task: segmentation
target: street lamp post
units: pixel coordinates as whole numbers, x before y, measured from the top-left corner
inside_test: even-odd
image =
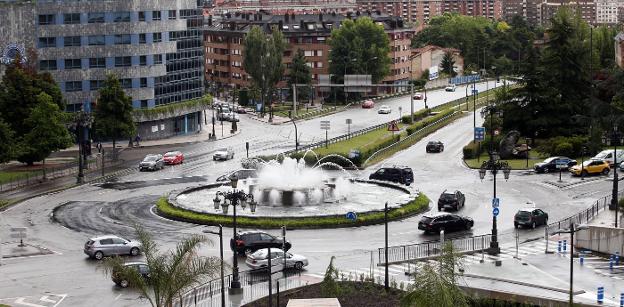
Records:
[[[76,113],[76,121],[75,125],[76,127],[79,156],[78,166],[77,183],[81,185],[84,181],[84,165],[86,156],[85,141],[86,137],[85,134],[85,130],[87,130],[87,136],[89,127],[90,128],[93,121],[93,118],[90,113],[86,112],[82,109]],[[44,173],[45,175],[45,168]],[[114,154],[114,148],[113,151]]]
[[[570,228],[567,230],[560,230],[553,233],[550,235],[565,233],[569,233],[570,235],[570,279],[569,302],[569,306],[574,306],[573,299],[573,267],[574,261],[573,263],[574,245],[574,233],[580,230],[588,229],[587,225],[580,225],[576,228],[573,222],[570,222]]]
[[[292,116],[292,111],[289,111],[289,117],[291,118],[291,122],[293,123],[295,131],[295,152],[298,152],[298,135],[297,126],[295,120]]]
[[[613,158],[614,156],[613,173],[613,183],[611,203],[609,207],[610,209],[615,210],[615,227],[618,228],[618,215],[619,211],[618,196],[618,173],[617,169],[618,165],[617,156],[617,147],[623,140],[622,134],[618,131],[617,124],[614,124],[613,129],[610,135],[603,135],[602,139],[604,144],[608,146],[612,145],[614,149]]]
[[[219,231],[217,232],[206,229],[202,231],[205,233],[215,234],[219,236],[220,254],[220,271],[221,293],[221,307],[225,307],[225,295],[224,274],[224,265],[223,244],[223,228],[221,224],[218,225]]]
[[[231,204],[233,208],[233,237],[236,245],[237,235],[237,206],[240,205],[244,210],[246,207],[247,201],[250,200],[249,206],[252,213],[255,213],[257,205],[251,193],[248,194],[241,190],[237,190],[238,176],[234,174],[229,178],[231,183],[232,191],[226,191],[228,192],[217,191],[217,192],[213,201],[215,210],[221,206],[224,215],[227,215],[228,208]],[[242,293],[239,275],[238,260],[237,250],[234,247],[233,256],[233,269],[232,273],[233,277],[230,285],[229,292],[231,294],[238,294]],[[221,202],[220,196],[223,197],[223,202]]]
[[[472,90],[473,102],[473,131],[475,130],[476,126],[476,92],[475,94],[476,86],[476,72],[472,71],[473,79],[473,86]],[[476,142],[473,137],[473,143],[475,143]]]

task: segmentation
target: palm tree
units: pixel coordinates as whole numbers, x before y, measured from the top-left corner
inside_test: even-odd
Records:
[[[203,243],[208,242],[204,236],[193,235],[184,239],[178,243],[175,250],[166,252],[160,253],[157,245],[149,234],[141,227],[137,225],[135,228],[137,236],[142,245],[142,249],[149,269],[149,278],[143,278],[139,272],[124,265],[124,260],[119,257],[108,258],[104,260],[103,265],[106,274],[110,275],[114,272],[124,280],[128,280],[128,286],[136,289],[155,307],[172,307],[175,298],[180,296],[187,290],[203,281],[216,276],[220,265],[220,259],[213,257],[198,257],[195,250]]]

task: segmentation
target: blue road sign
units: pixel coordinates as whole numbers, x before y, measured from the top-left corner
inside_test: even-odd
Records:
[[[500,203],[500,199],[498,198],[493,198],[492,201],[492,208],[498,208]]]
[[[485,128],[483,127],[475,127],[474,130],[474,140],[477,141],[483,141],[485,138]]]
[[[473,89],[472,92],[472,94],[478,94],[478,89]]]
[[[492,212],[493,214],[493,216],[498,216],[499,212],[499,209],[498,208],[494,208]]]
[[[354,223],[357,219],[357,214],[354,212],[348,212],[346,215],[346,217],[347,219],[353,221]]]

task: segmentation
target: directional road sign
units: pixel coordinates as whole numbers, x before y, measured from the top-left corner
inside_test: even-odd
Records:
[[[388,131],[392,131],[395,132],[400,130],[396,121],[391,121],[388,125]]]
[[[500,203],[500,199],[498,198],[493,198],[492,201],[492,208],[498,208]]]
[[[473,89],[472,92],[472,94],[478,94],[478,89]]]
[[[330,121],[327,121],[325,120],[320,122],[320,126],[321,130],[330,130]]]
[[[492,212],[494,217],[498,216],[499,212],[499,209],[498,208],[494,208]]]
[[[556,160],[556,167],[560,169],[563,169],[568,167],[567,162],[564,160]]]
[[[474,130],[474,140],[477,141],[483,141],[485,138],[485,128],[483,127],[475,127]]]
[[[346,217],[347,219],[353,221],[354,223],[357,219],[357,214],[354,212],[348,212],[346,215]]]

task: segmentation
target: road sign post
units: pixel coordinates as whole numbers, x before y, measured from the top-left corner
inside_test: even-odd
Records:
[[[350,119],[346,119],[346,123],[348,126],[348,134],[350,137],[350,126],[352,123],[352,119],[348,118]]]
[[[483,127],[475,127],[474,130],[474,140],[477,141],[483,141],[485,138],[485,128]]]
[[[498,208],[494,208],[492,212],[495,217],[499,215],[500,212]]]
[[[320,122],[320,126],[321,130],[325,130],[326,134],[326,138],[325,145],[326,149],[328,146],[328,130],[330,130],[330,121],[324,120]]]
[[[19,239],[20,241],[19,247],[24,247],[23,239],[27,238],[27,228],[25,227],[13,227],[11,228],[10,229],[11,232],[10,237],[12,238]]]
[[[354,212],[349,212],[346,214],[346,218],[351,221],[354,222],[357,220],[357,214]]]
[[[388,131],[392,131],[392,132],[394,136],[394,132],[400,131],[397,121],[393,120],[388,125]]]
[[[567,164],[566,161],[561,160],[557,160],[556,162],[556,166],[559,170],[559,182],[562,182],[562,170],[565,168],[567,168]]]

